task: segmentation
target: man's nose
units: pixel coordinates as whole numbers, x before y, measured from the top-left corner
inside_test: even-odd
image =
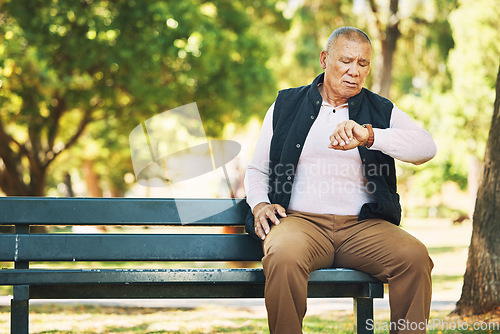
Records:
[[[351,62],[349,65],[348,70],[348,74],[352,76],[358,76],[359,74],[359,64],[356,62]]]

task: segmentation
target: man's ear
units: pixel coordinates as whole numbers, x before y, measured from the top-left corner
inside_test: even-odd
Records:
[[[320,57],[320,64],[323,70],[326,69],[326,63],[328,56],[327,52],[324,49],[322,52],[321,50]]]

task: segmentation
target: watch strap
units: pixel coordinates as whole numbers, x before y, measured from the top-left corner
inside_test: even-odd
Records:
[[[365,147],[369,148],[373,145],[374,141],[374,134],[373,129],[371,124],[363,124],[362,126],[367,129],[368,129],[369,134],[368,139],[365,145]]]

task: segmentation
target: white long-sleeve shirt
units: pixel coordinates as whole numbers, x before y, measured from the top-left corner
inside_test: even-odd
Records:
[[[318,115],[310,130],[303,147],[298,163],[291,193],[291,197],[288,209],[321,214],[358,215],[363,204],[369,202],[374,202],[364,174],[361,159],[357,149],[344,151],[329,148],[329,137],[340,122],[349,120],[348,105],[344,104],[335,108],[324,101]],[[423,163],[431,159],[436,153],[436,146],[431,135],[415,123],[406,113],[394,106],[391,114],[390,127],[386,129],[374,128],[374,144],[368,149],[380,151],[396,159],[407,162],[417,164]],[[272,124],[274,108],[274,103],[269,109],[265,117],[252,160],[247,169],[245,177],[245,188],[247,196],[247,201],[252,210],[258,203],[265,202],[270,203],[268,196],[269,159],[270,145],[273,132]]]

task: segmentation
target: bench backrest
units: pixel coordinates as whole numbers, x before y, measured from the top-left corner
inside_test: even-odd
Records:
[[[153,234],[151,228],[142,233],[126,234],[99,233],[97,234],[63,233],[29,234],[29,227],[39,225],[51,226],[70,225],[98,225],[181,226],[242,226],[248,210],[246,202],[241,199],[185,199],[101,198],[60,198],[38,197],[1,197],[0,202],[0,225],[15,226],[14,233],[0,234],[0,261],[177,261],[253,261],[262,259],[261,243],[245,234],[224,234],[220,233],[198,234],[161,233]],[[190,219],[190,217],[203,217],[197,220]],[[183,214],[179,215],[180,207]]]
[[[64,198],[42,197],[0,197],[0,225],[136,225],[186,225],[209,226],[244,225],[244,220],[249,208],[244,199],[184,199],[162,198]],[[180,206],[184,212],[192,212],[194,217],[207,216],[199,220],[193,221],[188,219],[187,214],[181,217],[177,211]],[[213,215],[203,215],[207,212],[218,212]]]

